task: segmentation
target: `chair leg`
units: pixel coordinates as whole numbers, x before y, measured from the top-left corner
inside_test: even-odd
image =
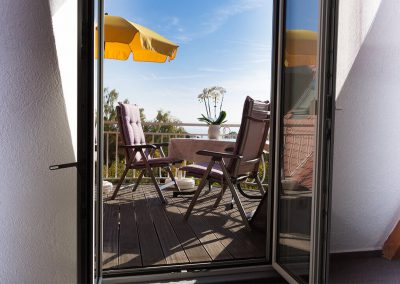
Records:
[[[259,190],[262,196],[265,194],[265,191],[261,182],[258,176],[256,176],[255,179]]]
[[[213,208],[219,207],[218,206],[221,200],[224,195],[225,191],[226,191],[227,187],[226,183],[222,182],[222,189],[213,206]]]
[[[207,179],[208,176],[211,171],[215,161],[211,161],[208,166],[206,171],[203,175],[202,179],[196,191],[188,208],[184,216],[184,220],[186,220],[188,219],[199,196],[202,190],[205,186],[208,180]]]
[[[149,167],[148,171],[152,181],[153,181],[153,183],[160,198],[162,203],[165,204],[167,204],[167,202],[164,196],[163,195],[158,183],[150,167]]]
[[[167,202],[165,198],[162,193],[157,181],[148,162],[147,157],[141,148],[140,153],[141,155],[146,167],[146,169],[151,178],[152,181],[161,200],[163,204],[166,204]]]
[[[139,184],[143,177],[145,172],[144,168],[143,170],[141,170],[140,174],[132,190],[132,192],[136,191],[137,187],[138,189]]]
[[[225,180],[227,184],[230,189],[233,199],[234,199],[237,206],[242,219],[246,228],[250,231],[251,231],[251,228],[247,219],[247,217],[236,190],[231,180],[231,178],[225,166],[223,161],[220,161],[221,168],[223,172],[225,179]]]
[[[170,167],[169,165],[167,168],[167,171],[170,176],[172,181],[174,182],[174,186],[177,191],[180,192],[181,190],[178,185],[176,181],[175,176],[174,176]]]
[[[129,167],[130,166],[126,165],[125,169],[115,189],[111,198],[113,201],[117,195],[118,192],[124,180],[126,175],[129,170]]]
[[[111,198],[113,200],[114,200],[121,186],[124,179],[125,179],[126,175],[129,170],[131,165],[132,165],[133,160],[136,154],[136,152],[135,150],[131,158],[130,157],[126,164],[125,169],[123,173]]]

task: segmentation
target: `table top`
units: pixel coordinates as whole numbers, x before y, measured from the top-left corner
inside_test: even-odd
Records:
[[[192,161],[198,163],[209,162],[210,157],[197,155],[196,152],[203,150],[215,151],[220,152],[224,152],[226,148],[234,146],[236,141],[233,139],[210,139],[188,138],[171,138],[168,149],[168,156],[174,159],[181,160]]]
[[[171,140],[179,140],[183,141],[184,140],[203,141],[211,141],[217,143],[222,142],[220,143],[229,142],[236,142],[236,139],[229,139],[225,138],[215,139],[211,139],[204,137],[200,137],[202,138],[171,138]]]
[[[169,143],[168,152],[168,156],[174,159],[181,160],[192,161],[198,163],[209,162],[211,157],[197,155],[196,152],[202,150],[206,150],[220,152],[225,152],[226,148],[235,146],[236,139],[218,139],[196,138],[172,138]],[[269,145],[268,140],[265,148],[268,152]]]

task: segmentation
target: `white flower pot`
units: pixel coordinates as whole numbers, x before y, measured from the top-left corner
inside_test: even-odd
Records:
[[[211,139],[219,139],[220,137],[220,131],[221,125],[209,125],[208,132],[208,138]]]

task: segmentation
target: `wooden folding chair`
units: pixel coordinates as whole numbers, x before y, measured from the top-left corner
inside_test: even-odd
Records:
[[[249,178],[254,178],[257,184],[260,195],[254,197],[261,199],[265,192],[258,175],[259,166],[266,142],[269,127],[270,115],[268,102],[256,101],[247,96],[244,105],[241,124],[235,146],[231,151],[221,152],[216,152],[204,150],[198,151],[197,154],[211,157],[208,166],[193,164],[180,168],[189,175],[202,178],[184,217],[187,220],[202,190],[208,182],[216,182],[220,183],[222,188],[220,193],[215,202],[214,207],[217,207],[228,187],[240,213],[242,219],[247,229],[251,229],[245,212],[238,194],[238,191],[247,197],[253,197],[244,193],[239,184]],[[229,158],[229,162],[224,161]]]
[[[144,175],[147,174],[151,179],[162,202],[167,203],[162,193],[162,190],[173,185],[177,191],[181,191],[170,168],[172,164],[179,163],[182,161],[177,161],[165,156],[162,146],[168,146],[168,143],[164,143],[146,144],[145,138],[140,118],[140,112],[138,106],[135,105],[119,103],[119,106],[116,107],[118,122],[123,144],[118,146],[125,149],[126,161],[125,169],[115,189],[111,199],[115,199],[120,188],[127,174],[130,169],[140,170],[140,173],[136,182],[133,188],[133,192],[136,190]],[[166,184],[160,185],[157,181],[152,170],[155,168],[165,168],[171,178],[171,182]],[[160,151],[161,157],[153,157],[154,151]]]

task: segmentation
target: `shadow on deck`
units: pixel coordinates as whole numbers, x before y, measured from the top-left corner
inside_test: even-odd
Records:
[[[152,185],[142,185],[133,193],[129,187],[122,189],[115,200],[110,200],[107,195],[104,200],[104,238],[103,269],[112,269],[130,268],[174,264],[199,263],[232,260],[265,258],[265,234],[257,231],[248,232],[243,225],[236,207],[230,211],[226,209],[231,200],[231,193],[226,193],[218,208],[211,208],[221,188],[215,187],[210,191],[204,190],[187,223],[182,219],[191,200],[190,196],[172,198],[172,192],[167,190],[164,193],[168,202],[167,206],[161,203]],[[260,201],[248,200],[243,197],[242,202],[246,211],[253,211]]]

